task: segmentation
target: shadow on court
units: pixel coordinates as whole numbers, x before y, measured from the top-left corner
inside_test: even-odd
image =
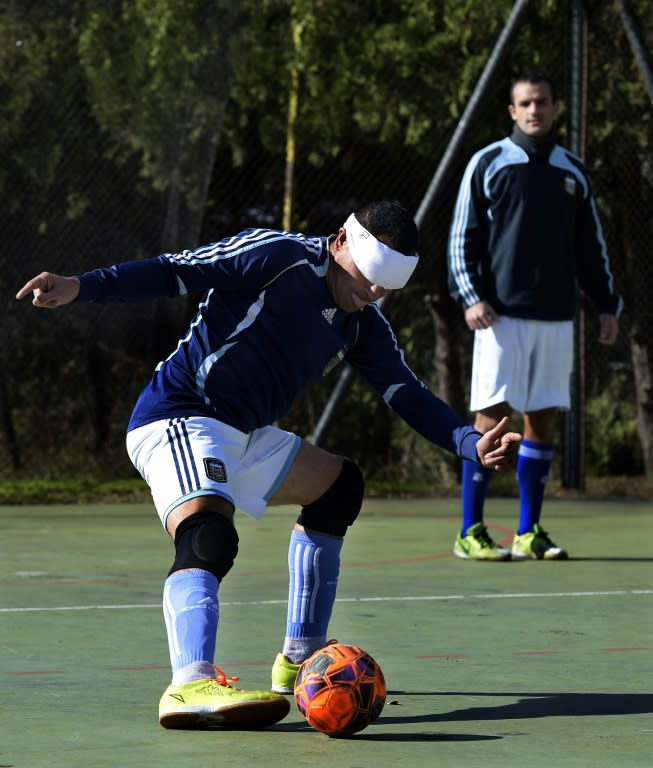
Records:
[[[603,562],[626,563],[653,563],[653,558],[649,557],[570,557],[568,562]]]
[[[405,718],[382,715],[383,723],[428,722],[453,722],[507,720],[554,717],[600,716],[646,714],[653,713],[653,693],[630,694],[626,693],[553,693],[461,692],[448,692],[416,693],[404,691],[394,691],[391,695],[432,696],[440,699],[447,696],[488,697],[497,698],[503,696],[520,699],[519,701],[504,705],[460,709],[450,712],[419,716],[415,718]],[[388,711],[387,704],[384,713]]]
[[[424,731],[423,726],[430,723],[507,721],[533,718],[632,715],[653,713],[653,694],[627,694],[537,693],[475,692],[423,692],[391,691],[388,695],[431,696],[439,700],[447,696],[485,696],[495,698],[503,696],[518,697],[519,701],[504,705],[460,709],[450,712],[403,716],[387,711],[397,709],[388,703],[374,727],[354,735],[352,739],[379,742],[467,742],[492,741],[504,738],[504,734],[453,733]],[[276,724],[271,730],[287,732],[308,731],[307,726],[302,722]],[[376,728],[388,726],[404,726],[400,733],[377,732]],[[410,731],[410,725],[420,726],[420,730]]]
[[[346,741],[393,742],[467,742],[492,741],[504,738],[500,735],[494,735],[467,733],[463,734],[439,732],[403,730],[394,734],[375,730],[385,724],[398,724],[409,727],[411,723],[416,725],[436,721],[429,716],[398,718],[387,718],[382,716],[371,728],[348,737]],[[268,731],[299,732],[308,732],[311,730],[305,723],[281,723],[271,727]]]
[[[366,731],[356,734],[352,738],[358,741],[379,742],[444,742],[457,743],[492,741],[501,739],[504,737],[497,735],[465,734],[443,733],[415,732],[405,731],[401,733],[394,734],[388,733],[376,733],[367,729]]]

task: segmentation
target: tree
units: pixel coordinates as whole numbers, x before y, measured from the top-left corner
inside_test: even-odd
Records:
[[[226,108],[230,97],[235,61],[246,59],[241,44],[241,30],[247,19],[245,4],[221,0],[209,3],[198,0],[180,3],[175,0],[136,1],[119,3],[99,3],[88,16],[79,40],[80,63],[87,80],[93,115],[109,137],[113,155],[120,161],[135,153],[140,158],[141,174],[145,184],[168,195],[167,210],[163,236],[163,249],[176,249],[197,242],[217,145],[220,139]]]
[[[309,232],[333,231],[352,208],[374,197],[394,196],[416,211],[514,3],[510,0],[402,0],[335,3],[328,0],[188,0],[45,0],[35,3],[7,0],[0,11],[0,94],[5,106],[0,131],[3,250],[0,256],[4,332],[0,338],[0,415],[5,423],[3,446],[27,444],[44,419],[65,425],[84,462],[93,444],[106,465],[110,451],[122,451],[122,433],[132,400],[153,364],[168,353],[190,311],[182,302],[132,306],[128,309],[79,307],[56,318],[14,307],[11,292],[24,278],[45,267],[69,273],[217,239],[247,225],[281,226],[290,93],[295,95],[292,227]],[[624,329],[633,342],[624,365],[634,365],[642,444],[650,434],[651,317],[647,314],[650,177],[650,110],[614,9],[597,1],[590,3],[591,69],[587,153],[612,254],[628,290]],[[450,179],[422,222],[422,261],[414,280],[392,301],[388,313],[419,375],[460,409],[464,408],[471,339],[446,291],[446,238],[453,200],[463,165],[476,148],[508,132],[507,85],[517,70],[544,68],[562,85],[566,75],[564,5],[550,0],[532,0],[508,58],[481,98],[481,108],[448,172]],[[380,474],[389,465],[417,466],[417,452],[387,408],[355,382],[332,445],[355,453]],[[308,392],[284,424],[305,434],[316,424],[336,372]],[[65,461],[47,436],[37,442],[46,467]],[[590,361],[601,382],[615,361],[597,356]],[[651,19],[644,0],[633,3],[650,40]],[[301,28],[301,45],[293,45],[293,29]]]
[[[622,333],[630,343],[630,359],[624,362],[632,371],[636,409],[636,427],[642,449],[644,465],[647,475],[653,478],[653,316],[650,299],[653,288],[653,269],[649,256],[652,231],[650,213],[653,197],[653,106],[647,94],[642,72],[638,67],[621,20],[613,7],[595,2],[590,7],[592,22],[591,31],[590,101],[588,153],[596,181],[598,202],[607,224],[608,236],[625,300]],[[653,21],[645,3],[631,3],[639,18],[646,21],[640,31],[650,46],[653,39]]]

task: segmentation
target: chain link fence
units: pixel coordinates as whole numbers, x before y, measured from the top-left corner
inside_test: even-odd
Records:
[[[0,349],[0,461],[5,477],[134,477],[134,471],[124,452],[124,432],[133,403],[157,362],[170,352],[193,314],[195,297],[142,304],[69,307],[55,312],[37,311],[12,299],[18,287],[42,270],[71,275],[124,260],[156,255],[171,246],[163,238],[175,210],[174,189],[155,189],[146,182],[137,152],[120,158],[97,122],[82,69],[72,61],[65,68],[43,67],[38,97],[31,100],[17,131],[3,133],[1,185],[6,202],[0,213],[3,234],[2,271],[3,340]],[[615,10],[612,27],[589,13],[587,35],[590,69],[587,103],[585,151],[617,285],[626,302],[619,342],[613,349],[596,344],[596,318],[591,308],[583,316],[582,360],[587,468],[592,473],[628,474],[645,472],[642,438],[637,431],[637,398],[633,356],[647,347],[641,336],[652,331],[653,262],[650,257],[653,186],[653,122],[641,75]],[[474,150],[510,132],[507,88],[519,62],[509,56],[488,87],[440,194],[427,211],[421,226],[422,261],[410,286],[393,298],[386,311],[417,374],[462,413],[466,413],[472,338],[446,291],[446,237],[461,171]],[[356,133],[333,161],[316,165],[299,135],[293,174],[293,228],[312,234],[334,233],[352,209],[371,199],[394,197],[416,212],[442,157],[425,158],[418,147],[401,141],[380,142]],[[250,121],[251,136],[242,137],[246,151],[237,155],[229,146],[218,143],[196,240],[173,243],[179,249],[213,241],[250,226],[281,227],[287,170],[285,136],[273,147],[260,142]],[[356,380],[339,407],[323,446],[358,457],[370,476],[393,483],[428,476],[435,488],[456,473],[453,462],[412,434]],[[335,370],[325,381],[312,385],[281,425],[308,436],[315,428],[340,372]],[[560,96],[565,106],[570,59],[563,43],[559,52],[535,57],[560,86]],[[14,44],[16,61],[20,60],[21,29],[3,30],[4,44]],[[629,62],[626,71],[614,72],[593,51]],[[538,38],[538,16],[533,11],[519,33]],[[566,18],[548,14],[559,40],[566,40]],[[653,38],[653,22],[647,17],[642,29],[649,44]],[[449,134],[441,136],[442,152],[456,124],[452,115]],[[64,46],[52,56],[75,56],[71,48]],[[237,125],[237,117],[227,111],[226,127]],[[566,113],[559,120],[564,142]],[[283,113],[266,119],[287,120]]]

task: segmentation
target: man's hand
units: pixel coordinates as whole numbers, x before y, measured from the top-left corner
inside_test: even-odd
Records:
[[[488,328],[495,323],[499,321],[499,317],[491,305],[488,302],[482,301],[466,308],[464,314],[465,322],[470,330],[480,330]]]
[[[615,315],[607,314],[601,314],[599,317],[599,335],[598,339],[599,343],[606,345],[611,345],[615,343],[618,335],[619,326],[617,317]]]
[[[514,467],[520,442],[522,438],[520,434],[513,432],[505,432],[510,420],[505,416],[495,427],[484,434],[478,442],[476,448],[479,459],[483,466],[499,471]]]
[[[32,303],[35,307],[53,309],[73,301],[79,293],[80,285],[78,278],[74,277],[66,277],[46,272],[42,272],[24,285],[16,295],[16,299],[21,300],[31,292],[33,296]]]

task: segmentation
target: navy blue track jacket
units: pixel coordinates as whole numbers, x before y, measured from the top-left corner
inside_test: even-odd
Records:
[[[482,148],[469,161],[460,185],[449,235],[449,286],[452,297],[466,308],[480,301],[488,301],[499,315],[548,321],[571,320],[576,314],[579,287],[589,296],[599,313],[620,315],[622,299],[615,293],[606,245],[587,173],[581,159],[555,142],[555,138],[534,141],[515,126],[512,135]]]
[[[202,292],[196,316],[169,356],[160,362],[136,403],[128,429],[133,429],[160,419],[194,416],[211,416],[245,433],[271,424],[285,415],[310,382],[323,376],[342,360],[347,360],[398,415],[428,440],[455,454],[477,462],[476,445],[481,435],[427,388],[407,365],[392,329],[375,302],[352,314],[336,308],[325,279],[329,265],[328,239],[266,229],[251,229],[191,251],[120,263],[80,275],[79,302],[137,301]]]

